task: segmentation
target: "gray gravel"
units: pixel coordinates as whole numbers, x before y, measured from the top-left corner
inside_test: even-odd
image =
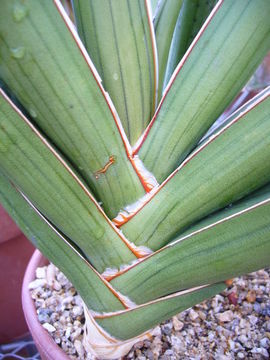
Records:
[[[233,280],[225,292],[186,311],[176,316],[155,328],[153,339],[137,343],[124,359],[153,360],[166,360],[181,359],[192,360],[215,359],[219,360],[242,359],[269,359],[270,349],[270,270],[265,269]],[[57,268],[50,264],[48,267],[38,268],[36,272],[37,279],[30,284],[39,319],[44,328],[49,332],[59,346],[73,359],[81,359],[94,360],[92,356],[87,356],[82,345],[82,339],[84,318],[81,298],[67,279]]]

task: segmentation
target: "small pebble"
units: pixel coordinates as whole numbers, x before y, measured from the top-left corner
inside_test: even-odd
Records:
[[[80,306],[74,306],[72,310],[73,315],[76,317],[83,314],[83,308]]]
[[[172,319],[173,323],[173,326],[176,331],[178,331],[182,330],[183,326],[184,328],[184,323],[179,320],[178,319],[175,315]]]
[[[46,285],[46,280],[44,279],[37,279],[35,280],[31,282],[30,282],[28,286],[29,290],[33,290],[39,288],[41,288]]]
[[[227,311],[222,313],[217,314],[216,316],[220,322],[228,322],[232,321],[232,320],[234,316],[233,317],[233,312],[230,310]]]
[[[195,321],[199,316],[197,312],[192,309],[189,311],[189,316],[192,321]]]
[[[47,331],[51,333],[56,331],[56,328],[50,324],[49,323],[45,323],[41,325],[47,330]]]
[[[38,267],[36,270],[36,278],[39,279],[45,279],[46,277],[46,268],[44,267]]]
[[[246,299],[249,303],[254,303],[256,300],[256,292],[254,290],[250,290],[247,294]]]
[[[242,359],[246,358],[245,357],[244,353],[240,352],[237,353],[237,358]]]

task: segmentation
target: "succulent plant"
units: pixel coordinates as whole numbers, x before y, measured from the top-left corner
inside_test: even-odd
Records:
[[[84,341],[86,348],[102,358],[112,358],[123,355],[140,338],[147,336],[150,329],[163,320],[223,290],[226,279],[267,266],[270,262],[270,88],[265,89],[233,113],[215,131],[208,130],[234,99],[250,78],[270,48],[270,0],[224,0],[214,1],[198,0],[158,1],[128,0],[73,0],[75,27],[58,0],[2,0],[0,23],[0,76],[2,81],[0,104],[0,199],[30,240],[57,266],[66,274],[82,297],[85,305],[86,326]]]

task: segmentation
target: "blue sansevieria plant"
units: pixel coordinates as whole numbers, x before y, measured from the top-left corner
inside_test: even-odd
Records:
[[[240,92],[270,49],[270,0],[161,0],[157,1],[137,0],[74,0],[71,20],[58,0],[0,0],[0,200],[30,240],[51,261],[63,271],[83,298],[86,321],[84,336],[85,347],[101,358],[114,358],[124,355],[137,340],[144,337],[156,324],[223,290],[225,279],[268,266],[270,261],[270,89],[266,88],[228,117],[225,122],[209,134],[209,129]]]

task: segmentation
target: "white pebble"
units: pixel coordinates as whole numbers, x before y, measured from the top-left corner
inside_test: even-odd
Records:
[[[49,286],[53,286],[53,284],[55,280],[55,266],[53,264],[49,264],[47,268],[47,281],[49,285]]]
[[[267,350],[263,348],[254,348],[250,351],[252,352],[250,353],[259,354],[265,357],[265,358],[269,358],[269,354]]]
[[[258,322],[258,318],[256,316],[252,315],[251,315],[248,317],[251,324],[254,325]]]
[[[74,341],[74,346],[78,354],[80,359],[83,359],[84,357],[84,349],[82,344],[81,341],[77,340]]]
[[[183,326],[184,328],[184,323],[179,320],[178,319],[175,315],[173,318],[173,326],[176,331],[178,331],[182,330]]]
[[[47,331],[51,333],[56,331],[55,327],[48,323],[45,323],[41,325],[47,330]]]
[[[56,280],[53,282],[53,289],[57,291],[60,291],[62,287],[60,283]]]
[[[41,288],[45,286],[46,284],[46,280],[44,279],[37,279],[35,280],[31,282],[30,282],[28,286],[29,290],[33,290],[38,288],[41,287]]]
[[[46,268],[44,267],[38,267],[36,270],[36,278],[41,279],[45,279],[46,277]]]
[[[65,296],[67,297],[63,298],[62,303],[64,305],[70,304],[73,300],[73,296]]]
[[[232,321],[234,316],[233,317],[233,312],[230,310],[224,312],[223,313],[217,314],[216,315],[216,316],[220,322],[228,322]]]
[[[189,311],[189,316],[192,321],[195,321],[199,316],[197,312],[192,309]]]
[[[270,340],[268,338],[264,338],[260,340],[260,346],[264,348],[268,349],[268,348],[270,344]]]
[[[73,314],[75,317],[78,316],[82,315],[83,313],[83,308],[79,306],[74,306],[72,310]]]
[[[238,352],[237,355],[238,358],[240,359],[244,359],[245,357],[245,356],[242,352]]]
[[[72,341],[73,341],[79,337],[81,333],[82,328],[81,330],[81,328],[77,328],[71,335],[70,337]]]

